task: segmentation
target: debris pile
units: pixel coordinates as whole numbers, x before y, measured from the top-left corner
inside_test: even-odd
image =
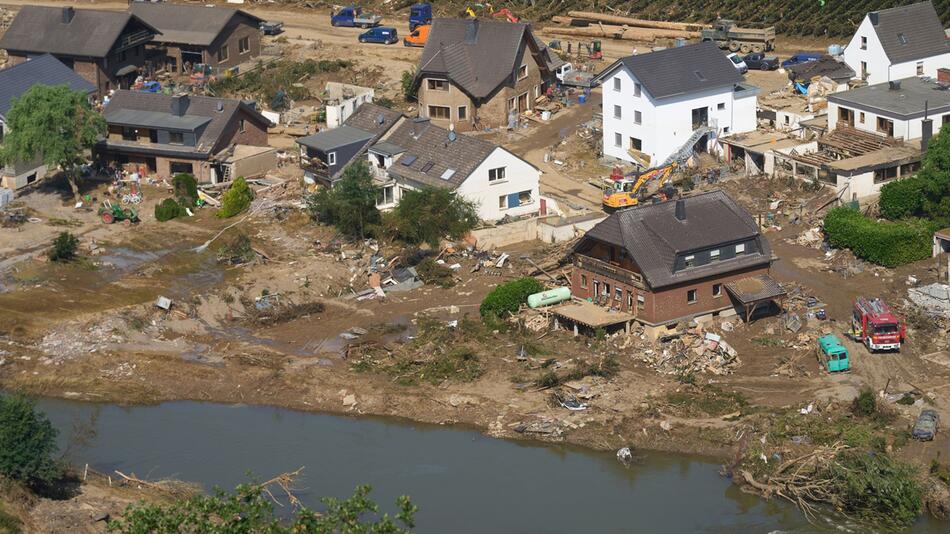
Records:
[[[668,375],[685,376],[698,373],[707,373],[717,375],[729,375],[742,363],[736,350],[717,334],[707,333],[703,336],[688,334],[678,335],[666,341],[662,341],[656,350],[647,350],[642,353],[640,359],[660,374]]]
[[[943,318],[950,317],[950,287],[946,284],[933,283],[929,285],[918,287],[913,287],[907,290],[907,295],[911,302],[920,307],[926,314],[935,318]]]

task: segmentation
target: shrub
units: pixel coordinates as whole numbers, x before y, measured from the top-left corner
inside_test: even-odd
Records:
[[[924,178],[916,176],[906,179],[893,181],[886,184],[881,188],[879,203],[882,216],[891,220],[895,220],[918,214],[923,207],[923,191],[925,184]]]
[[[890,525],[909,525],[915,520],[921,505],[921,488],[916,478],[917,474],[911,466],[895,461],[889,456],[880,452],[847,451],[839,455],[828,469],[827,476],[834,488],[832,492],[837,495],[845,511],[860,518]]]
[[[485,316],[501,317],[507,314],[517,312],[521,304],[526,303],[528,295],[544,291],[544,286],[537,279],[525,277],[514,281],[498,285],[485,297],[480,306],[480,315]]]
[[[78,238],[69,232],[61,232],[53,242],[52,247],[48,254],[49,261],[68,262],[75,259],[78,246]]]
[[[220,218],[227,218],[232,217],[248,208],[253,198],[253,194],[243,177],[239,177],[234,180],[231,186],[224,194],[222,198],[222,205],[216,215]]]
[[[404,98],[408,101],[412,101],[416,99],[416,92],[414,89],[413,84],[415,76],[415,69],[403,71],[401,75],[401,87]]]
[[[57,448],[55,440],[58,433],[43,413],[36,411],[33,402],[20,396],[0,395],[0,474],[8,478],[26,483],[49,482],[58,477],[61,472],[59,465],[51,458]]]
[[[163,222],[182,216],[185,214],[184,208],[173,198],[167,198],[155,206],[154,213],[156,220]]]
[[[425,259],[416,266],[416,270],[420,278],[424,283],[438,286],[444,288],[449,288],[455,285],[455,278],[452,269],[439,264],[431,257]]]
[[[926,229],[907,223],[878,222],[865,217],[859,212],[850,208],[840,207],[829,211],[824,220],[824,231],[829,243],[840,248],[849,248],[858,257],[886,267],[893,267],[931,257],[931,235]]]
[[[185,206],[193,207],[198,199],[197,181],[194,176],[189,173],[178,173],[173,178],[173,185],[175,197]]]
[[[856,415],[868,417],[874,414],[877,408],[876,401],[873,391],[869,389],[863,389],[860,393],[854,400],[852,404],[852,410]]]

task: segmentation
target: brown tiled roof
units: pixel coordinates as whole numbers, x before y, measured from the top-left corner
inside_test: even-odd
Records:
[[[614,213],[589,231],[574,249],[578,250],[590,238],[623,247],[640,269],[649,285],[654,288],[662,287],[770,263],[771,250],[767,240],[762,237],[752,216],[721,190],[709,192],[681,199],[685,208],[686,219],[680,221],[675,215],[677,200],[645,205]],[[757,250],[735,257],[674,271],[677,256],[686,253],[749,240],[755,239]]]
[[[106,56],[129,23],[134,20],[154,32],[159,32],[129,12],[108,11],[88,9],[74,9],[71,20],[64,22],[64,7],[51,7],[26,5],[22,7],[0,40],[0,49],[28,52],[42,52],[60,55],[81,56],[101,58]]]
[[[425,185],[456,188],[499,146],[476,137],[454,134],[454,141],[450,139],[450,131],[434,125],[427,119],[407,119],[385,138],[386,143],[401,147],[405,150],[387,171],[391,174],[396,175]],[[443,178],[449,170],[454,170],[448,178]]]

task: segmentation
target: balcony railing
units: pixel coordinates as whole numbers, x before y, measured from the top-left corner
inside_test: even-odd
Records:
[[[634,286],[641,289],[645,289],[642,276],[638,273],[624,269],[616,265],[591,257],[578,254],[575,257],[575,264],[578,268],[586,270],[593,273],[603,275],[625,283],[629,283]]]

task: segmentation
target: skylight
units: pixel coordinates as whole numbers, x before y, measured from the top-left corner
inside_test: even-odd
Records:
[[[427,161],[429,162],[425,163],[421,169],[421,172],[426,173],[431,170],[434,166],[434,162],[432,161]]]
[[[905,34],[899,32],[897,36],[900,43],[905,45],[909,42],[908,41],[906,37]]]
[[[701,81],[707,81],[706,77],[699,71],[694,71],[695,76]]]
[[[443,180],[448,180],[452,178],[456,172],[454,169],[448,169],[442,173],[441,178]]]
[[[411,165],[418,159],[417,156],[413,155],[408,155],[404,157],[403,157],[401,161],[401,164],[407,167]]]

